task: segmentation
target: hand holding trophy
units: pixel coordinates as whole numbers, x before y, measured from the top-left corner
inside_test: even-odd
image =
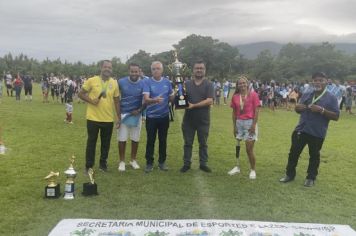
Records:
[[[174,79],[174,89],[176,93],[175,101],[175,105],[176,109],[181,109],[186,108],[189,106],[187,98],[187,96],[185,88],[184,80],[181,74],[186,68],[187,66],[186,64],[181,62],[178,60],[177,51],[175,50],[173,54],[175,60],[172,64],[168,65],[168,67],[172,74]]]

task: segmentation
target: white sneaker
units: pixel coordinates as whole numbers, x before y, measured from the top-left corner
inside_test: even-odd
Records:
[[[125,162],[121,161],[120,161],[118,169],[118,171],[122,172],[125,171]]]
[[[140,169],[140,167],[137,162],[136,160],[132,160],[134,161],[130,161],[130,166],[131,164],[132,168],[136,170],[136,169]]]
[[[250,179],[256,179],[256,174],[255,170],[251,170],[249,176]]]
[[[2,143],[0,146],[0,153],[1,155],[5,154],[6,149],[4,145]]]
[[[229,175],[234,175],[240,173],[240,168],[237,166],[236,165],[233,169],[228,172]]]

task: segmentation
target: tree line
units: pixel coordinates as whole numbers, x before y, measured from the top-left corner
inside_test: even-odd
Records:
[[[252,79],[263,81],[277,80],[278,81],[296,81],[308,79],[313,72],[318,71],[324,71],[330,78],[342,80],[356,80],[356,54],[352,55],[348,55],[342,51],[336,50],[333,44],[325,42],[307,47],[298,44],[290,43],[283,46],[277,55],[274,55],[268,50],[260,52],[256,59],[247,59],[239,51],[236,47],[208,36],[203,36],[192,34],[181,40],[173,46],[178,52],[179,60],[187,64],[188,68],[183,74],[190,77],[192,65],[196,60],[202,60],[206,62],[207,74],[210,78],[221,80],[223,79],[236,80],[239,75],[246,74]],[[10,71],[14,74],[18,73],[32,75],[36,80],[40,80],[43,75],[51,73],[58,75],[62,74],[68,76],[90,76],[99,73],[99,62],[90,64],[86,64],[81,62],[71,62],[63,61],[59,58],[52,60],[48,59],[40,61],[23,54],[14,56],[9,53],[0,58],[0,71],[6,72]],[[113,76],[120,77],[127,75],[127,65],[132,62],[139,64],[146,75],[150,75],[150,66],[152,61],[159,60],[166,66],[174,61],[173,55],[173,51],[166,51],[155,54],[149,53],[143,50],[140,50],[123,63],[118,57],[112,58],[113,68]],[[170,72],[166,69],[166,75]]]

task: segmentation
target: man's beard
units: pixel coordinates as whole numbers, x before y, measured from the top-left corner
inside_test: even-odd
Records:
[[[112,73],[109,71],[104,71],[103,70],[102,75],[106,77],[110,77]]]
[[[195,75],[195,78],[200,79],[204,78],[204,75]]]

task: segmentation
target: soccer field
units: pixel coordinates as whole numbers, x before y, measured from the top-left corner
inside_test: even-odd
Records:
[[[295,181],[287,184],[281,184],[277,181],[283,176],[290,145],[290,135],[300,117],[295,113],[284,110],[271,111],[265,108],[261,110],[259,121],[259,139],[255,147],[257,180],[248,179],[249,167],[244,146],[241,151],[241,174],[230,177],[227,173],[235,164],[235,141],[232,134],[231,110],[229,106],[211,107],[211,124],[209,140],[209,166],[214,171],[208,174],[199,170],[197,139],[194,146],[192,169],[183,175],[179,170],[182,165],[183,141],[180,126],[183,114],[181,110],[175,112],[175,121],[171,122],[168,135],[167,164],[170,169],[167,173],[156,169],[148,175],[143,172],[146,134],[143,127],[138,155],[141,170],[132,170],[128,165],[126,173],[117,172],[118,152],[115,131],[112,138],[108,173],[97,172],[96,179],[99,195],[94,197],[82,197],[82,183],[90,181],[84,174],[84,167],[86,136],[85,104],[74,104],[73,125],[64,124],[65,106],[51,101],[48,105],[42,102],[39,86],[35,86],[33,102],[25,102],[23,94],[21,102],[16,102],[14,98],[4,96],[0,108],[0,125],[3,129],[2,136],[8,151],[5,155],[0,155],[0,204],[1,208],[0,221],[0,235],[46,235],[62,218],[132,219],[227,219],[287,222],[303,222],[333,224],[347,224],[356,229],[356,192],[355,183],[356,151],[355,144],[356,116],[342,114],[338,122],[330,122],[329,130],[321,154],[321,161],[318,178],[314,187],[308,188],[303,186],[309,157],[307,148],[302,152]],[[69,167],[69,159],[74,153],[76,157],[75,168],[77,172],[75,200],[55,199],[44,199],[45,177],[50,171],[60,171],[59,183],[63,194],[65,179],[64,171]]]

